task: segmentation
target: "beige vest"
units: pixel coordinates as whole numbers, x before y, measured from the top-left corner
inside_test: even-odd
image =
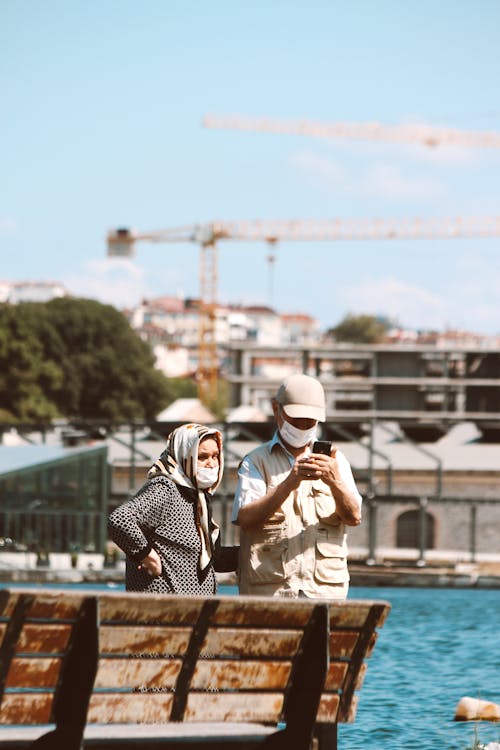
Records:
[[[263,527],[249,531],[240,530],[240,551],[239,589],[241,594],[262,595],[297,596],[301,590],[306,596],[341,599],[347,596],[349,576],[347,566],[347,550],[345,526],[335,514],[335,502],[327,485],[320,480],[302,482],[297,490],[290,494],[280,508],[265,523]],[[290,471],[290,464],[286,454],[280,445],[274,446],[271,453],[267,444],[252,451],[249,456],[266,482],[267,492],[282,482]]]

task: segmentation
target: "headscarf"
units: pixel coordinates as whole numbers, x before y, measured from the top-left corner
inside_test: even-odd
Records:
[[[215,521],[210,524],[205,492],[197,486],[198,450],[200,442],[204,439],[209,437],[214,439],[217,443],[219,448],[219,464],[217,482],[208,492],[213,492],[220,484],[223,472],[223,452],[222,435],[218,430],[208,428],[200,424],[190,423],[176,428],[168,435],[166,448],[150,469],[148,473],[148,479],[160,475],[168,476],[176,484],[196,490],[198,495],[196,522],[201,542],[201,550],[199,563],[202,571],[211,561],[213,545],[221,532]]]

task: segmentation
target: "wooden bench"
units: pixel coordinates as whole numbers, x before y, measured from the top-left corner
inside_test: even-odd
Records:
[[[314,730],[320,748],[336,748],[336,722],[353,720],[355,712],[354,692],[362,680],[364,657],[373,648],[376,627],[382,624],[389,605],[354,601],[328,604],[312,600],[264,599],[252,597],[219,597],[207,598],[45,590],[0,590],[0,748],[26,747],[37,738],[32,747],[74,750],[81,747],[142,749],[148,747],[252,748],[257,746],[305,750],[310,746]]]

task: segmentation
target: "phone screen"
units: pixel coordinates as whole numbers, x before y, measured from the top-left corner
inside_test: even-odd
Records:
[[[327,455],[331,455],[332,444],[328,441],[316,441],[313,443],[312,452],[314,453],[318,453]]]

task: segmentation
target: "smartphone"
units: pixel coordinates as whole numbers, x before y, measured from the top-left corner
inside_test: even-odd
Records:
[[[331,455],[332,443],[328,441],[316,441],[313,443],[312,452],[314,453],[318,453],[327,455]]]

